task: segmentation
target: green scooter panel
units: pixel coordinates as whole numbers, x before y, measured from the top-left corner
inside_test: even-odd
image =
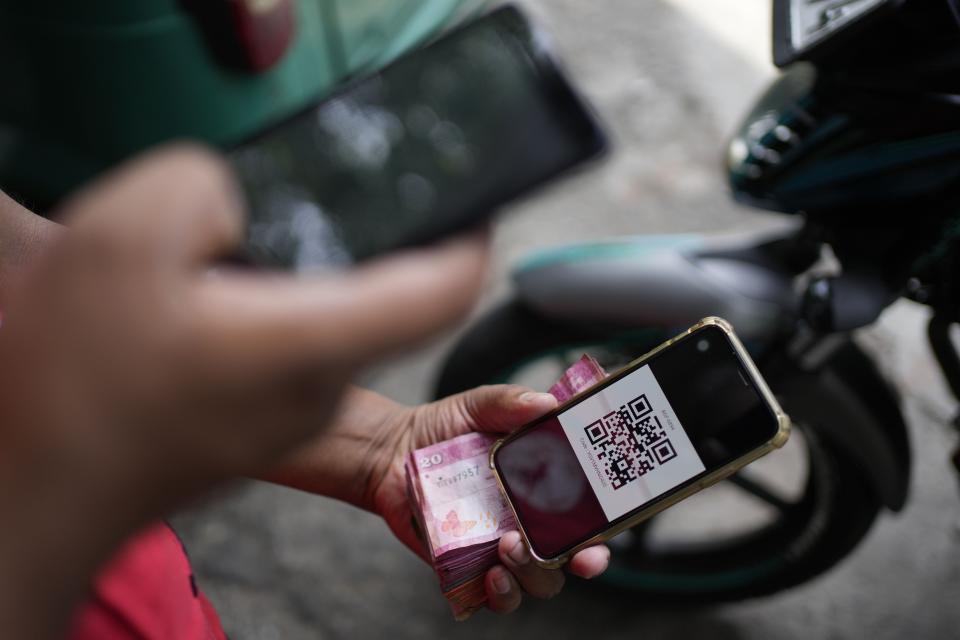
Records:
[[[246,72],[218,61],[208,38],[189,9],[189,0],[88,0],[84,2],[44,0],[0,2],[0,75],[4,84],[0,97],[0,186],[41,211],[82,182],[129,155],[165,140],[187,138],[222,146],[244,139],[328,92],[346,77],[376,68],[431,35],[472,1],[456,0],[295,0],[295,32],[286,52],[274,65],[260,73]]]

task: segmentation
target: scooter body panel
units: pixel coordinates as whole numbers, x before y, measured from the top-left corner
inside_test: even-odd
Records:
[[[708,239],[693,235],[671,236],[643,236],[546,250],[530,257],[513,273],[517,292],[523,303],[549,319],[578,324],[600,324],[626,328],[653,327],[680,330],[711,314],[727,318],[747,344],[764,345],[797,319],[799,306],[794,274],[786,267],[743,259],[747,249],[771,240],[763,234],[748,234],[734,238]],[[906,499],[910,467],[906,426],[899,409],[899,398],[893,387],[884,380],[873,363],[865,358],[846,360],[835,368],[828,359],[819,375],[835,376],[850,392],[849,419],[806,425],[841,449],[862,471],[887,508],[899,511]],[[798,381],[785,379],[779,391],[797,396],[800,402],[815,402],[816,398],[803,396],[806,388]],[[777,379],[771,379],[771,386],[778,392]]]
[[[636,237],[548,250],[534,255],[514,272],[517,293],[524,302],[539,312],[554,318],[578,322],[594,322],[622,326],[652,325],[662,327],[686,327],[706,316],[717,315],[729,320],[744,339],[752,340],[769,338],[793,310],[792,274],[757,268],[738,260],[725,259],[717,254],[724,249],[757,243],[761,236],[753,235],[709,241],[694,235]]]

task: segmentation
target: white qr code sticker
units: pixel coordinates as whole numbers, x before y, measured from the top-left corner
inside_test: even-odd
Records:
[[[608,520],[613,520],[666,492],[705,470],[702,462],[649,366],[644,366],[560,414],[558,419]]]

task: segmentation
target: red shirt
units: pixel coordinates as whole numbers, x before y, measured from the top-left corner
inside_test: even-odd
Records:
[[[91,595],[76,611],[68,635],[69,640],[227,640],[215,610],[207,598],[197,589],[188,558],[180,540],[167,524],[157,524],[140,533],[127,542],[106,565],[94,581]],[[0,312],[0,326],[4,318]]]
[[[68,636],[69,640],[227,640],[216,612],[203,594],[198,591],[186,553],[175,533],[165,524],[158,524],[144,531],[126,543],[114,556],[95,579],[91,596],[77,611]]]

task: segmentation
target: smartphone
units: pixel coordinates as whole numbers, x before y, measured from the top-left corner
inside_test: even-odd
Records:
[[[556,410],[497,442],[491,450],[491,466],[536,562],[545,567],[559,567],[580,549],[607,539],[733,473],[750,462],[785,444],[791,424],[727,321],[714,317],[708,318],[566,402]]]
[[[508,6],[489,13],[400,58],[380,72],[356,82],[233,150],[229,156],[248,198],[251,211],[245,259],[262,265],[299,270],[321,267],[344,267],[393,249],[422,244],[476,224],[500,206],[602,152],[607,144],[595,117],[560,70],[538,32],[516,8]]]

